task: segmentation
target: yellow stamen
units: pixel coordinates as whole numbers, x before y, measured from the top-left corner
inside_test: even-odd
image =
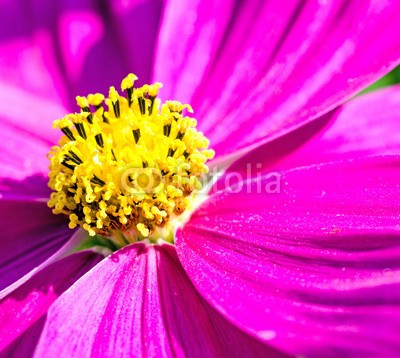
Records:
[[[145,85],[139,88],[133,88],[136,76],[130,73],[122,82],[121,87],[126,93],[126,97],[121,96],[114,87],[110,87],[108,99],[98,93],[76,98],[81,113],[70,114],[54,122],[53,126],[64,133],[57,146],[53,147],[49,154],[50,164],[49,185],[53,192],[48,203],[54,213],[67,215],[70,221],[69,228],[80,226],[92,236],[97,234],[110,237],[114,235],[122,237],[132,242],[146,238],[158,239],[157,233],[166,232],[171,222],[189,207],[195,192],[201,188],[200,176],[208,172],[206,161],[214,156],[214,150],[207,149],[210,141],[201,133],[196,130],[196,120],[182,114],[185,109],[192,114],[192,108],[177,101],[166,101],[163,105],[156,97],[162,84]]]

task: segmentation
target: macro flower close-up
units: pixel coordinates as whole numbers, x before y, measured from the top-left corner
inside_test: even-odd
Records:
[[[1,0],[2,22],[0,36],[0,224],[0,357],[400,357],[400,85],[394,80],[381,89],[378,80],[394,78],[400,64],[400,3],[396,1],[355,0],[265,1],[97,0],[41,2]]]

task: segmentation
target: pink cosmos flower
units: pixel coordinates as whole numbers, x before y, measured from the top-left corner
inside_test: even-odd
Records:
[[[399,63],[400,39],[398,35],[400,4],[394,1],[190,1],[86,1],[76,3],[3,1],[0,5],[3,16],[0,47],[1,165],[0,350],[4,356],[72,357],[99,356],[343,356],[395,356],[400,350],[398,337],[400,329],[400,156],[400,87],[396,86],[346,101]],[[53,215],[47,205],[50,193],[47,187],[48,152],[60,135],[51,129],[51,121],[75,110],[74,95],[102,91],[118,83],[129,72],[135,72],[143,83],[159,81],[165,84],[160,97],[192,104],[201,129],[210,140],[216,155],[213,166],[233,163],[182,229],[175,232],[175,245],[133,243],[105,258],[99,250],[82,250],[83,230],[71,231],[64,217]],[[272,193],[267,190],[271,172],[279,173],[279,190]],[[248,168],[258,169],[250,179],[247,174]]]

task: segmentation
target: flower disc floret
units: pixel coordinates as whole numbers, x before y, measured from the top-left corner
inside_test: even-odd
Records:
[[[161,84],[158,83],[135,88],[134,83],[137,77],[131,73],[122,81],[121,88],[126,94],[122,97],[115,88],[111,86],[107,98],[98,93],[76,98],[80,113],[67,114],[64,118],[55,121],[53,125],[64,133],[57,146],[52,147],[49,156],[50,161],[49,186],[53,191],[48,204],[55,214],[63,214],[69,216],[69,228],[81,227],[91,235],[111,236],[116,233],[121,234],[133,241],[152,237],[164,229],[184,212],[190,205],[195,193],[202,187],[200,177],[208,172],[206,161],[214,156],[214,150],[207,149],[210,141],[201,133],[196,130],[196,120],[184,113],[193,113],[192,108],[177,101],[167,101],[163,104],[157,97]]]

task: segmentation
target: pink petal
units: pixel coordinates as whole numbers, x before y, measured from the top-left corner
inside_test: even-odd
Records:
[[[327,2],[316,1],[300,2],[246,2],[233,8],[228,0],[217,6],[210,2],[200,2],[200,8],[210,7],[210,13],[184,11],[183,7],[174,6],[168,7],[161,28],[156,71],[164,82],[166,88],[174,88],[167,97],[178,95],[178,99],[191,102],[199,119],[199,126],[206,134],[219,155],[227,154],[268,141],[284,134],[326,113],[386,73],[398,63],[400,52],[400,41],[392,36],[397,32],[400,10],[398,3],[392,2],[354,1],[350,2],[344,0]],[[180,42],[176,43],[176,34],[180,29]],[[199,48],[203,51],[200,57],[196,55]],[[181,74],[182,63],[186,63]],[[171,60],[165,59],[167,53]]]
[[[42,318],[37,321],[20,336],[15,340],[2,352],[5,357],[32,357],[36,346],[43,328],[46,318],[45,314]]]
[[[51,128],[52,121],[61,116],[66,112],[64,104],[67,96],[52,37],[54,32],[46,28],[45,23],[38,19],[35,20],[35,10],[31,11],[30,4],[12,1],[3,1],[0,5],[0,12],[8,15],[3,17],[1,28],[0,55],[0,102],[1,124],[15,127],[23,132],[27,131],[42,139],[55,139],[54,133]],[[41,11],[42,17],[45,13],[54,23],[54,15],[51,11],[51,5]],[[1,137],[1,142],[5,139]]]
[[[27,331],[33,326],[37,324],[42,327],[44,322],[43,319],[48,309],[54,301],[80,277],[98,263],[103,257],[90,251],[74,254],[49,266],[34,276],[27,282],[0,301],[0,327],[2,334],[0,344],[0,352],[14,342],[4,353],[13,354],[17,357],[17,351],[20,349],[32,348],[34,342],[25,342],[23,346],[20,346],[21,341],[26,340],[22,336],[26,333],[32,333]]]
[[[72,6],[65,1],[58,11],[54,39],[58,45],[55,50],[61,52],[60,64],[65,71],[64,81],[70,92],[71,106],[75,111],[76,105],[74,97],[78,95],[84,95],[95,92],[107,93],[109,86],[114,85],[118,86],[122,78],[135,69],[125,56],[125,52],[130,46],[131,41],[127,33],[124,38],[119,37],[116,20],[111,15],[109,6],[106,1],[102,3],[92,0],[79,1]],[[53,24],[52,17],[48,16],[45,20],[51,28]],[[40,2],[38,9],[43,7]]]
[[[1,121],[1,127],[0,150],[2,154],[0,157],[0,164],[2,169],[0,174],[0,178],[7,178],[19,180],[38,174],[46,175],[48,172],[49,161],[47,155],[52,145],[50,141],[44,139],[21,126],[16,126],[3,118]]]
[[[176,98],[186,103],[191,100],[199,84],[201,77],[213,63],[230,20],[234,9],[234,0],[212,1],[206,1],[198,0],[187,2],[176,0],[168,0],[165,7],[157,45],[153,80],[162,82],[164,86],[160,95],[165,100]]]
[[[46,129],[47,118],[54,119],[64,114],[65,110],[56,116],[50,115],[56,103],[62,103],[71,110],[76,110],[74,96],[97,91],[108,91],[108,86],[118,84],[129,71],[148,72],[152,62],[147,47],[152,47],[154,33],[157,28],[156,20],[147,24],[151,29],[141,26],[142,34],[138,35],[136,31],[121,34],[119,30],[122,20],[113,11],[118,5],[118,1],[114,1],[112,5],[106,2],[102,3],[95,0],[84,0],[77,2],[60,1],[56,3],[33,0],[24,2],[3,1],[0,5],[0,11],[8,16],[3,18],[0,48],[0,98],[4,95],[6,99],[0,102],[11,111],[18,112],[17,101],[23,105],[23,100],[15,94],[27,91],[29,98],[44,98],[53,104],[41,122],[40,128]],[[141,37],[141,41],[146,43],[146,53],[135,52],[135,56],[141,58],[133,62],[127,55],[132,53],[132,48],[138,48],[136,37]],[[131,13],[135,9],[135,16],[139,16],[139,12],[144,2],[131,5]],[[145,12],[146,16],[160,11],[159,5]],[[29,123],[28,109],[18,120],[25,118]],[[8,91],[14,92],[14,98],[10,98]],[[129,1],[124,2],[127,6]]]
[[[274,351],[244,334],[225,320],[208,305],[203,300],[194,289],[178,260],[174,247],[168,245],[150,246],[141,243],[128,246],[107,258],[60,297],[50,309],[46,324],[36,352],[39,357],[58,356],[79,357],[91,355],[96,356],[117,356],[123,354],[127,356],[221,356],[242,356],[246,353],[251,356],[276,356]]]
[[[355,98],[337,110],[334,115],[331,124],[319,135],[315,137],[299,150],[286,158],[283,163],[276,164],[280,166],[293,167],[299,165],[313,164],[321,162],[370,155],[379,155],[400,154],[400,86],[393,86]]]
[[[73,233],[68,227],[64,217],[53,215],[47,206],[45,194],[49,195],[46,186],[46,179],[38,176],[29,178],[22,182],[1,180],[0,185],[0,225],[1,229],[0,248],[0,290],[17,280],[51,256],[63,246]]]
[[[109,0],[110,20],[110,24],[114,30],[114,39],[119,45],[122,59],[129,70],[134,72],[139,78],[138,83],[150,83],[153,69],[153,61],[156,37],[157,37],[163,8],[163,0]],[[170,60],[166,57],[165,60]]]
[[[400,327],[400,205],[400,157],[377,157],[365,159],[299,168],[281,173],[280,192],[271,193],[271,178],[255,179],[214,195],[195,212],[188,223],[177,235],[177,251],[184,268],[200,293],[218,310],[241,328],[267,342],[272,346],[294,355],[315,356],[359,356],[367,353],[373,356],[395,356],[400,349],[398,334]]]
[[[400,154],[400,86],[393,86],[357,97],[329,114],[285,136],[258,148],[241,158],[229,168],[229,172],[235,172],[245,176],[250,167],[253,172],[277,170],[343,159],[372,155]]]

